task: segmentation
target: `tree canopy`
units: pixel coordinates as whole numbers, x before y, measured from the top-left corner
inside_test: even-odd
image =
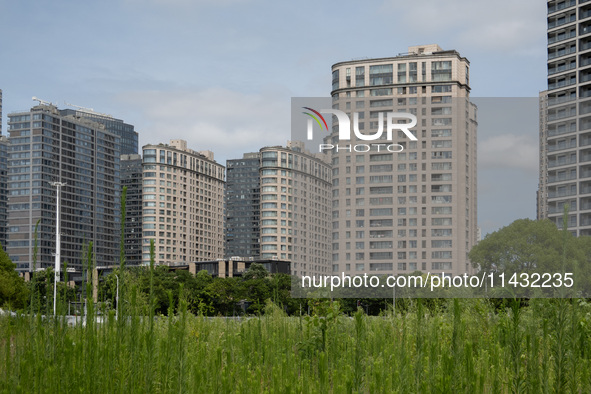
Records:
[[[23,308],[27,301],[27,288],[23,280],[15,270],[16,266],[10,259],[0,244],[0,306],[8,306],[12,308]]]
[[[518,219],[509,225],[489,234],[470,251],[469,257],[474,267],[483,272],[503,272],[509,275],[516,273],[549,273],[572,272],[575,276],[575,281],[583,288],[590,290],[589,286],[591,255],[591,237],[585,236],[575,237],[570,232],[558,229],[556,225],[549,220]]]

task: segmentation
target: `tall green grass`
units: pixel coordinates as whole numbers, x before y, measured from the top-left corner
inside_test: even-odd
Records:
[[[499,304],[482,299],[450,299],[442,303],[439,309],[425,307],[422,300],[411,300],[412,305],[402,313],[391,311],[379,317],[367,317],[361,308],[351,316],[343,315],[339,302],[317,301],[310,316],[288,317],[278,305],[268,302],[261,316],[240,319],[210,318],[189,314],[186,300],[181,296],[176,306],[170,293],[168,317],[155,316],[153,257],[150,265],[150,292],[146,298],[133,282],[126,284],[125,306],[117,319],[114,309],[88,302],[85,316],[78,324],[69,325],[64,313],[46,319],[39,313],[0,317],[0,393],[262,393],[538,393],[591,392],[591,304],[583,300],[531,300],[526,307],[517,300]],[[87,273],[93,273],[94,259],[90,243],[85,251]],[[92,278],[88,277],[85,292],[90,298]]]
[[[130,315],[116,321],[114,311],[107,312],[103,324],[90,318],[82,325],[69,326],[63,318],[44,320],[38,315],[0,318],[0,392],[36,392],[166,393],[173,392],[222,393],[238,392],[319,393],[441,392],[490,393],[591,392],[591,375],[588,345],[591,333],[591,306],[583,301],[536,300],[526,308],[516,302],[499,311],[484,300],[452,300],[439,312],[430,311],[416,301],[412,311],[404,314],[368,317],[361,310],[352,316],[340,315],[337,303],[323,304],[315,315],[308,318],[286,317],[279,307],[269,303],[263,316],[246,319],[205,318],[188,314],[185,301],[181,300],[176,316],[171,309],[168,317],[150,318],[150,305],[138,301],[138,289],[130,288]],[[89,315],[94,313],[89,303]]]

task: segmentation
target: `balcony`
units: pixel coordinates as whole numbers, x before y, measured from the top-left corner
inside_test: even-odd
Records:
[[[584,67],[591,64],[591,57],[587,56],[583,57],[581,57],[579,61],[579,65],[580,67]]]
[[[564,103],[573,101],[577,99],[573,91],[573,94],[571,95],[562,96],[549,99],[548,102],[548,106],[553,106]]]
[[[586,40],[581,40],[580,43],[580,51],[582,51],[587,50],[591,48],[591,40],[589,40],[589,38],[584,39]]]
[[[554,192],[550,192],[548,193],[548,197],[549,199],[558,198],[567,197],[576,195],[576,189],[575,191],[571,190],[566,190],[562,191]]]
[[[580,178],[586,178],[591,177],[591,167],[590,169],[587,165],[586,167],[581,167],[579,174]]]
[[[548,53],[548,60],[549,60],[571,54],[576,52],[576,45],[572,45],[567,48],[568,47],[563,47]],[[582,45],[581,50],[583,50],[591,48],[591,41],[589,42],[584,43],[580,44]]]
[[[571,30],[569,31],[564,31],[560,33],[552,35],[553,36],[548,37],[548,44],[551,44],[559,42],[576,37],[576,30]]]
[[[552,207],[548,209],[548,213],[551,214],[563,213],[564,211],[564,207],[561,205],[557,207]],[[569,212],[577,211],[571,205],[570,204],[569,207]]]
[[[576,77],[573,76],[568,79],[561,79],[554,82],[548,83],[548,90],[552,90],[569,86],[576,84]]]
[[[589,8],[581,10],[580,9],[579,16],[579,20],[585,19],[591,16],[591,9]],[[591,32],[591,31],[588,30],[586,33],[582,33],[580,34],[585,34]]]
[[[587,194],[591,193],[591,183],[586,182],[580,184],[579,191],[580,194]]]
[[[553,152],[563,150],[565,149],[576,148],[576,139],[573,139],[569,141],[561,141],[558,143],[553,145],[549,145],[548,150],[548,152]]]
[[[557,174],[549,176],[548,179],[548,183],[550,184],[558,182],[562,182],[577,179],[576,175],[576,171],[559,171]]]
[[[561,110],[554,113],[548,115],[548,121],[554,121],[570,117],[576,116],[576,107],[575,109],[574,107],[567,110]]]
[[[591,198],[587,197],[581,199],[580,208],[582,210],[591,210]]]
[[[561,157],[558,159],[553,160],[549,160],[548,165],[549,168],[554,167],[572,164],[574,164],[577,162],[576,159],[576,155],[573,157]],[[589,160],[586,161],[591,161],[591,155],[589,155]]]
[[[548,14],[554,13],[573,6],[576,5],[576,0],[570,0],[568,1],[567,1],[552,5],[548,7]]]
[[[549,18],[548,25],[548,29],[550,29],[565,25],[566,24],[577,21],[576,20],[576,13],[574,12],[569,15],[562,16],[557,18]]]
[[[591,118],[589,117],[585,117],[587,118],[580,119],[579,122],[579,131],[581,131],[591,129]]]
[[[562,63],[555,67],[551,68],[548,69],[548,75],[552,75],[558,73],[571,70],[576,68],[576,62],[572,61],[574,62],[569,62],[568,64],[564,63]]]

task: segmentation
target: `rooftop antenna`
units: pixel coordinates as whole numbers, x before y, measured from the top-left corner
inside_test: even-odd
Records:
[[[65,105],[77,108],[84,111],[90,112],[94,112],[94,110],[93,108],[89,108],[76,105],[70,103],[64,102]]]
[[[64,101],[65,105],[73,107],[78,109],[79,111],[92,114],[99,115],[107,117],[112,118],[112,116],[108,114],[96,112],[93,108],[89,108],[72,104],[70,103],[65,102]]]

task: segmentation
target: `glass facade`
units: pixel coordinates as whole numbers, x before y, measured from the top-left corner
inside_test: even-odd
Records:
[[[112,116],[98,113],[88,110],[78,110],[66,109],[61,111],[63,115],[69,115],[75,117],[88,119],[101,124],[110,132],[118,136],[120,143],[120,153],[129,155],[132,154],[138,154],[138,133],[134,130],[134,126],[126,123],[122,120],[113,118]]]
[[[8,188],[8,150],[9,144],[8,139],[4,136],[0,136],[0,243],[6,251],[7,234],[8,224],[7,220]],[[1,115],[0,113],[0,124],[1,122]]]
[[[50,183],[59,181],[65,184],[61,189],[61,260],[71,268],[82,269],[84,248],[92,241],[96,265],[112,265],[118,261],[120,176],[119,169],[120,146],[118,136],[107,131],[99,124],[84,119],[71,116],[51,105],[40,105],[32,108],[28,113],[9,114],[9,128],[10,140],[8,164],[8,253],[18,270],[33,270],[33,249],[36,231],[38,250],[35,268],[45,268],[54,266],[55,236],[56,188]]]
[[[591,52],[587,51],[591,48],[591,4],[585,1],[566,1],[548,0],[547,5],[547,76],[548,90],[540,93],[540,148],[538,205],[537,214],[539,219],[548,218],[562,229],[564,209],[568,206],[567,228],[576,236],[591,235],[591,127]]]
[[[245,154],[242,159],[227,160],[227,169],[226,202],[226,258],[237,256],[245,258],[258,258],[260,254],[260,232],[259,228],[260,222],[260,179],[259,174],[260,162],[259,153]]]
[[[124,247],[125,251],[126,265],[141,265],[142,227],[142,160],[140,155],[121,155],[121,186],[127,188],[126,193],[126,202],[124,235]]]

